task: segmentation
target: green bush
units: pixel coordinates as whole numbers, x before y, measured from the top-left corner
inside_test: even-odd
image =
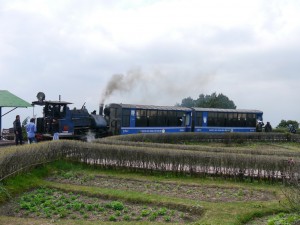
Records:
[[[110,208],[115,209],[113,210],[119,211],[124,209],[124,206],[122,202],[117,201],[113,201],[109,203]]]

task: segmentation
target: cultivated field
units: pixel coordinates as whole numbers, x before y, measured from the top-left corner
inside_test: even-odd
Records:
[[[113,137],[97,140],[92,143],[60,140],[18,147],[6,147],[0,149],[1,200],[0,211],[0,224],[193,224],[268,224],[275,215],[293,215],[297,219],[298,214],[292,214],[284,192],[288,190],[285,184],[299,175],[300,143],[274,135],[275,139],[271,141],[262,136],[259,140],[242,136],[224,136],[224,139],[205,136],[167,135],[163,137],[154,135],[135,135],[126,137]]]

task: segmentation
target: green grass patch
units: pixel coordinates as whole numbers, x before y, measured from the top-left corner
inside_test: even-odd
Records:
[[[16,195],[30,189],[41,185],[42,184],[42,180],[41,179],[49,175],[51,170],[50,167],[44,166],[39,166],[39,167],[29,172],[21,173],[11,178],[9,178],[5,180],[1,183],[0,190],[0,203],[2,203],[12,196]]]

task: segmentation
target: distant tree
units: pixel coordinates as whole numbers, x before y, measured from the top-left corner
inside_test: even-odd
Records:
[[[194,100],[190,97],[183,99],[181,105],[181,106],[188,107],[194,107],[195,105],[195,100]]]
[[[190,97],[186,98],[183,99],[180,105],[180,106],[191,107],[213,108],[233,109],[236,109],[236,106],[232,100],[231,100],[226,96],[221,93],[222,94],[216,94],[216,92],[215,92],[210,95],[208,95],[200,94],[198,99],[195,100]]]
[[[281,121],[276,128],[284,128],[288,127],[289,124],[291,124],[295,127],[294,128],[298,129],[299,127],[299,123],[297,121],[291,120],[286,120],[288,121],[284,120],[281,120]]]

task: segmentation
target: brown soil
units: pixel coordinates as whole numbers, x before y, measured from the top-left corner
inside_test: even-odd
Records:
[[[60,175],[49,177],[47,180],[60,183],[65,183],[89,186],[95,186],[103,188],[117,189],[122,190],[139,192],[147,194],[155,194],[172,197],[204,201],[215,202],[251,201],[267,201],[275,199],[274,193],[264,191],[248,189],[234,188],[227,188],[215,186],[193,185],[173,183],[171,182],[152,182],[148,180],[123,179],[106,176],[86,176],[77,174],[66,178]]]

